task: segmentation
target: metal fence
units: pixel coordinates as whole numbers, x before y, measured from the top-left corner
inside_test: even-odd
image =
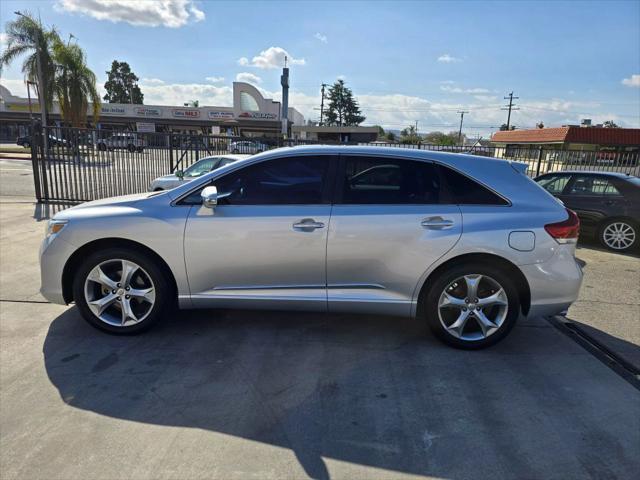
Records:
[[[164,133],[144,133],[53,127],[47,127],[34,132],[32,142],[32,160],[36,197],[40,203],[78,202],[147,191],[152,181],[157,177],[185,169],[197,161],[208,156],[232,153],[252,154],[276,148],[313,143],[308,141],[258,137],[237,137]],[[534,176],[548,172],[564,170],[589,170],[616,171],[639,175],[639,153],[619,153],[552,149],[544,147],[525,148],[473,146],[459,147],[423,144],[419,145],[375,142],[361,145],[370,145],[464,153],[525,162],[529,165],[528,174]]]

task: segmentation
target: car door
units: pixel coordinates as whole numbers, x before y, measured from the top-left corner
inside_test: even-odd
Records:
[[[393,157],[348,155],[341,158],[336,184],[336,200],[332,211],[327,248],[327,286],[329,309],[337,311],[370,311],[372,302],[380,313],[407,315],[411,312],[413,296],[419,277],[439,258],[455,245],[462,232],[462,216],[458,206],[441,204],[440,178],[434,163]]]
[[[614,216],[621,213],[622,204],[623,198],[617,188],[604,176],[592,174],[574,174],[570,183],[569,183],[560,197],[565,205],[577,213],[584,227],[589,230],[593,229],[605,218],[609,216]]]
[[[192,300],[195,306],[230,306],[241,301],[243,306],[326,309],[326,241],[331,209],[330,198],[330,178],[336,168],[331,156],[297,155],[265,160],[236,169],[213,181],[220,198],[219,203],[213,210],[197,203],[191,206],[185,231],[184,253]],[[198,192],[194,192],[187,201],[196,203]]]

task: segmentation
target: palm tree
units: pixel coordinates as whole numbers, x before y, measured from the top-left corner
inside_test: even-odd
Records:
[[[11,63],[17,58],[23,55],[27,55],[22,65],[22,70],[26,80],[39,84],[37,61],[39,52],[42,71],[42,83],[44,92],[38,92],[38,96],[43,95],[47,109],[50,110],[53,104],[54,66],[52,55],[53,45],[60,40],[55,28],[47,30],[39,20],[29,13],[18,13],[18,18],[6,24],[7,45],[5,50],[0,56],[0,70]]]
[[[57,41],[54,46],[55,75],[54,80],[54,91],[59,103],[62,118],[74,127],[82,127],[86,125],[88,107],[90,102],[92,103],[93,117],[95,123],[97,121],[100,111],[100,96],[96,87],[96,76],[86,64],[86,57],[82,49],[76,44],[65,43],[61,41]]]

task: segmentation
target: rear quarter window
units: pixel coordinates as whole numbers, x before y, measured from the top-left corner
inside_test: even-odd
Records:
[[[502,206],[509,205],[507,201],[486,187],[472,179],[446,166],[440,165],[439,168],[442,179],[445,186],[451,203],[469,205],[498,205]]]

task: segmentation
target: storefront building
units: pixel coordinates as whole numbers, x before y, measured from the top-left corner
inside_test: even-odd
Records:
[[[119,130],[143,132],[172,132],[176,133],[237,135],[249,137],[278,136],[281,131],[281,103],[264,97],[254,86],[243,82],[233,82],[233,106],[209,106],[195,107],[104,103],[101,107],[101,112],[96,127],[105,130]],[[28,134],[32,116],[38,118],[40,111],[37,97],[31,99],[14,96],[8,89],[0,84],[0,141],[14,142],[17,137]],[[290,107],[288,111],[289,125],[304,124],[304,117],[294,108]],[[49,116],[51,124],[61,126],[60,109],[55,103],[53,109]],[[95,126],[90,112],[88,119],[90,125]]]

